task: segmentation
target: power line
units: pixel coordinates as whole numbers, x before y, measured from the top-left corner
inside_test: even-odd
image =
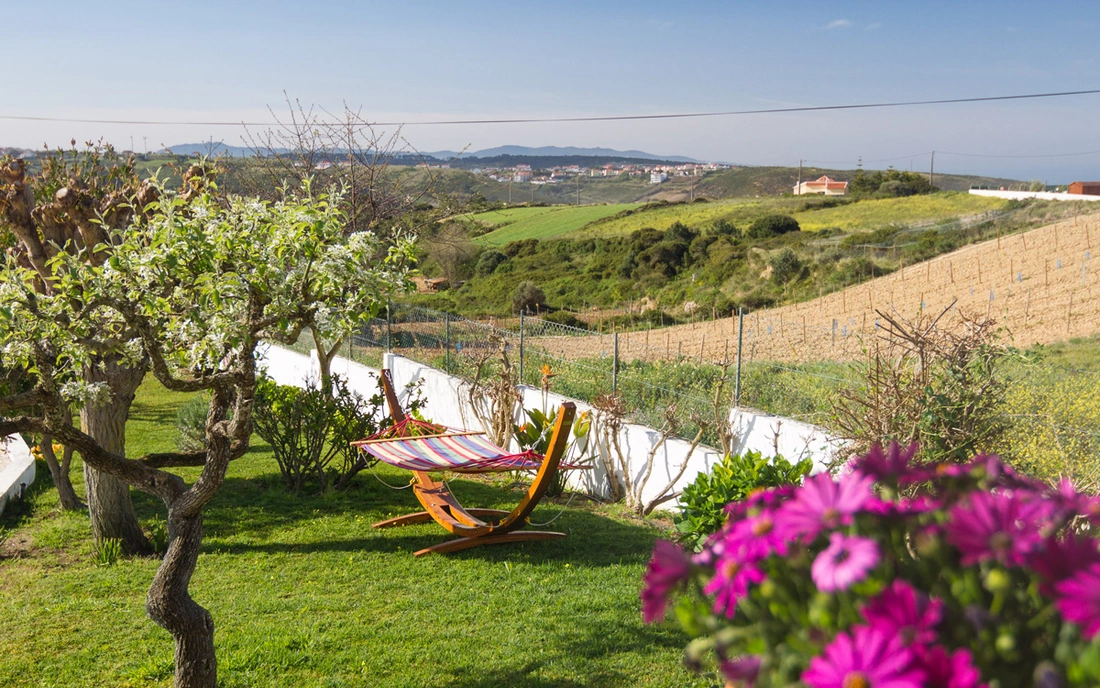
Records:
[[[936,151],[941,154],[968,157],[991,158],[1013,158],[1018,159],[1051,158],[1083,156],[1100,154],[1100,150],[1092,151],[1068,153],[1046,154],[1016,155],[985,154],[952,152],[944,151]]]
[[[565,117],[494,119],[370,122],[374,126],[408,126],[546,123],[597,122],[696,118],[827,111],[905,107],[915,106],[1050,98],[1100,94],[1100,89],[961,98],[867,103],[726,111],[577,117]],[[0,115],[0,120],[98,124],[142,125],[151,126],[169,125],[174,126],[192,125],[199,126],[278,126],[278,122],[255,122],[139,120],[119,120],[76,118],[65,118],[19,115]],[[311,123],[318,126],[346,126],[346,123],[319,122]]]

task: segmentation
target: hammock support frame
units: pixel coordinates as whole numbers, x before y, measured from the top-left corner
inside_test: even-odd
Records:
[[[562,406],[557,416],[547,451],[529,488],[517,506],[510,511],[492,509],[466,508],[461,505],[444,482],[434,480],[426,471],[414,470],[413,492],[425,510],[374,523],[372,528],[385,528],[434,521],[458,538],[416,551],[414,555],[418,557],[433,553],[448,553],[482,545],[565,538],[566,533],[543,531],[521,530],[551,484],[565,451],[575,412],[575,404],[566,401]],[[391,416],[395,423],[405,420],[406,416],[398,400],[389,371],[383,370],[381,375],[383,390]]]

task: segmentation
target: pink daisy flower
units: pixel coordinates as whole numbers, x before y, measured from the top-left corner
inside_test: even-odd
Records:
[[[1028,563],[1044,579],[1040,589],[1044,594],[1051,595],[1055,585],[1093,564],[1100,563],[1100,550],[1096,539],[1072,533],[1064,537],[1056,539],[1052,538],[1047,539],[1043,548],[1032,553],[1028,559]]]
[[[653,553],[643,580],[643,587],[640,593],[642,604],[642,613],[645,623],[652,623],[664,617],[670,592],[687,579],[690,573],[690,561],[686,554],[679,546],[664,540],[658,540],[655,544]]]
[[[1081,626],[1086,638],[1091,639],[1100,633],[1100,564],[1093,564],[1072,577],[1057,584],[1055,588],[1057,594],[1056,605],[1064,619]]]
[[[1051,512],[1051,505],[1043,500],[1033,498],[1017,492],[992,492],[976,491],[970,494],[967,503],[954,506],[949,511],[949,518],[946,528],[948,541],[961,551],[963,566],[993,559],[1010,566],[1021,565],[1028,554],[1041,546],[1043,538],[1041,529]]]
[[[896,580],[863,608],[862,614],[871,626],[900,636],[905,644],[929,644],[936,640],[936,627],[942,619],[942,601],[932,599],[915,589],[906,581]]]
[[[747,596],[750,584],[758,584],[764,580],[765,576],[755,562],[745,562],[734,556],[724,556],[718,562],[716,567],[717,573],[704,588],[704,594],[715,596],[714,609],[715,613],[722,613],[728,618],[734,617],[738,601]]]
[[[776,513],[776,523],[781,536],[786,540],[801,539],[805,542],[811,541],[824,529],[831,529],[851,523],[853,516],[875,499],[871,490],[874,479],[859,472],[853,472],[835,481],[827,474],[823,473],[809,478],[796,491],[792,499],[783,504]]]
[[[875,445],[868,453],[856,459],[853,463],[854,470],[873,477],[876,481],[892,483],[904,482],[904,478],[909,477],[909,463],[919,447],[915,442],[903,450],[897,441],[892,441],[886,451],[879,445]]]
[[[913,665],[913,654],[902,644],[901,639],[882,630],[857,625],[851,634],[840,632],[825,650],[822,656],[814,658],[801,678],[811,688],[923,688],[923,673]]]
[[[830,545],[816,557],[811,567],[811,577],[819,589],[826,592],[845,590],[853,584],[864,579],[872,568],[878,564],[880,555],[877,543],[867,538],[849,536],[834,531],[830,536]]]
[[[979,670],[972,664],[972,657],[968,649],[960,648],[950,655],[944,647],[936,645],[919,650],[917,662],[925,674],[924,688],[984,688],[986,684],[982,684]]]
[[[726,679],[731,682],[738,681],[746,688],[752,688],[758,675],[762,662],[760,657],[751,655],[732,660],[724,659],[719,662],[719,670]]]

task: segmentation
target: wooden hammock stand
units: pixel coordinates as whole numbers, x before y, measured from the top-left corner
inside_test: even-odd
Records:
[[[423,507],[422,511],[374,523],[373,528],[384,528],[426,522],[432,519],[449,532],[460,537],[414,552],[417,557],[432,553],[448,553],[482,545],[565,538],[565,533],[544,531],[521,530],[550,485],[564,453],[575,414],[575,404],[567,402],[562,404],[557,416],[548,449],[532,483],[518,505],[510,511],[463,507],[449,490],[446,483],[433,480],[426,471],[414,471],[413,492]],[[393,420],[397,424],[406,418],[396,395],[389,372],[384,370],[381,376],[384,394]]]

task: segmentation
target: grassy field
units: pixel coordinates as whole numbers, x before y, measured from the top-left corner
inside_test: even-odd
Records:
[[[228,480],[205,513],[205,541],[190,591],[215,617],[220,686],[539,686],[703,686],[679,662],[687,637],[668,626],[646,627],[640,620],[638,589],[653,540],[663,532],[652,522],[634,520],[576,499],[552,526],[571,535],[562,541],[482,548],[451,555],[414,559],[410,552],[446,538],[435,524],[376,531],[369,527],[376,520],[415,510],[409,491],[394,491],[364,473],[347,492],[295,497],[284,492],[268,447],[260,445],[230,467]],[[139,558],[103,568],[93,566],[86,515],[60,512],[43,465],[29,500],[3,515],[8,538],[0,553],[0,686],[170,686],[173,646],[170,636],[144,615],[144,595],[158,562]],[[170,424],[184,395],[171,394],[148,382],[140,391],[127,429],[130,453],[172,449],[175,432]],[[458,479],[450,484],[463,502],[507,509],[519,498],[516,488]],[[160,511],[155,501],[135,492],[140,517],[148,520]],[[545,502],[531,518],[535,523],[553,519],[563,506]],[[408,475],[382,468],[378,476],[394,486],[406,483]]]
[[[665,230],[677,221],[694,228],[706,227],[721,219],[743,228],[762,215],[773,213],[793,214],[805,231],[835,228],[847,231],[867,231],[889,225],[906,225],[929,221],[944,221],[1004,208],[1006,200],[974,196],[959,192],[946,192],[933,195],[891,199],[867,200],[834,207],[798,211],[808,202],[801,198],[729,199],[706,202],[648,206],[637,204],[619,204],[596,206],[574,206],[524,207],[491,211],[471,216],[471,220],[496,229],[476,239],[479,244],[497,246],[527,238],[546,239],[582,232],[586,236],[622,236],[643,228]],[[618,215],[630,209],[636,212]]]
[[[611,204],[607,205],[529,207],[508,208],[472,215],[470,219],[480,224],[497,228],[477,238],[476,243],[493,246],[501,246],[510,242],[531,238],[542,240],[574,232],[594,221],[609,217],[626,210],[637,208],[640,204]]]
[[[846,231],[865,231],[888,225],[907,225],[930,221],[939,221],[983,213],[1004,208],[1008,202],[1003,199],[971,195],[964,192],[944,192],[935,194],[889,199],[866,200],[832,208],[825,208],[803,211],[794,215],[804,231],[813,231],[828,228],[836,228]]]

